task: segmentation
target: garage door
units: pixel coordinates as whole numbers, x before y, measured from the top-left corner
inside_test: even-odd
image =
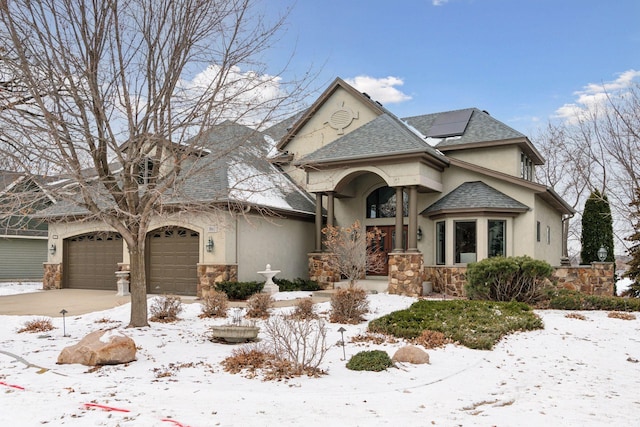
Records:
[[[47,261],[47,239],[32,239],[2,238],[0,241],[0,280],[11,280],[15,279],[24,280],[42,280],[43,274],[43,263]]]
[[[99,233],[83,235],[65,239],[64,244],[64,256],[63,267],[64,287],[79,289],[117,290],[117,285],[115,273],[118,268],[118,263],[123,261],[123,242],[121,236],[116,233]]]
[[[199,260],[199,233],[187,229],[176,227],[168,227],[149,232],[147,239],[147,290],[151,294],[197,295],[197,264]]]

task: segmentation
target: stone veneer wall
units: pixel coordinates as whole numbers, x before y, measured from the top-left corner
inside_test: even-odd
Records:
[[[43,290],[61,289],[62,285],[62,264],[44,263]]]
[[[591,295],[608,296],[613,295],[615,283],[614,270],[614,264],[610,262],[595,262],[590,265],[584,265],[573,267],[555,267],[551,280],[560,288],[575,290]]]
[[[205,298],[209,293],[211,291],[215,289],[215,283],[226,281],[237,281],[238,270],[237,265],[202,264],[198,264],[197,269],[198,278],[197,293],[197,298]]]
[[[334,256],[332,253],[308,253],[309,265],[309,274],[310,280],[317,282],[322,289],[329,289],[333,287],[335,282],[341,281],[339,273],[332,269],[329,259]]]
[[[591,295],[613,295],[615,281],[613,263],[603,263],[595,262],[589,265],[562,267],[554,267],[550,282],[560,288],[576,290]],[[425,266],[423,275],[424,280],[432,282],[433,291],[456,297],[465,297],[464,288],[466,281],[466,266]]]
[[[397,294],[415,297],[422,295],[423,269],[423,257],[422,253],[389,253],[388,267],[389,269],[389,279],[388,292],[391,294]]]

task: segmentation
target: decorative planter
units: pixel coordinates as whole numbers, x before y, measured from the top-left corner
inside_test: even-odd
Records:
[[[256,340],[260,327],[247,325],[223,325],[221,326],[211,326],[209,332],[211,340],[222,340],[229,343],[239,343]]]

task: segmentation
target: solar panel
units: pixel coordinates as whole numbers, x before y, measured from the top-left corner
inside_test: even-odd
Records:
[[[473,111],[472,109],[466,109],[464,110],[460,110],[442,113],[437,116],[433,124],[428,131],[426,135],[428,137],[443,137],[458,136],[464,133]]]

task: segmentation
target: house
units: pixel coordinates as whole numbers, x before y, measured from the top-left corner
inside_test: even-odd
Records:
[[[443,282],[443,277],[455,277],[468,263],[492,256],[528,255],[558,266],[565,255],[566,222],[575,211],[550,188],[535,182],[534,168],[545,161],[527,137],[483,111],[473,108],[401,119],[338,77],[310,107],[286,122],[261,132],[250,131],[255,143],[224,158],[209,161],[208,149],[250,130],[227,122],[210,130],[210,144],[194,162],[205,172],[185,182],[173,211],[154,220],[147,239],[148,292],[202,295],[216,280],[259,280],[257,273],[268,263],[282,272],[281,277],[308,277],[326,284],[339,279],[327,266],[321,231],[325,224],[348,225],[357,220],[365,226],[381,228],[385,235],[381,244],[388,256],[387,270],[370,274],[388,282],[390,292],[419,295],[423,281]],[[82,209],[60,204],[47,210],[49,225],[49,245],[59,248],[45,263],[45,287],[115,288],[115,269],[128,270],[127,252],[121,238],[103,223],[81,221]],[[178,208],[190,200],[207,201],[220,207],[215,215],[207,212],[189,213]]]
[[[0,171],[0,281],[37,281],[42,279],[42,265],[47,259],[47,227],[45,223],[32,218],[33,214],[51,203],[42,190],[42,177],[27,178],[24,174],[8,171]]]

